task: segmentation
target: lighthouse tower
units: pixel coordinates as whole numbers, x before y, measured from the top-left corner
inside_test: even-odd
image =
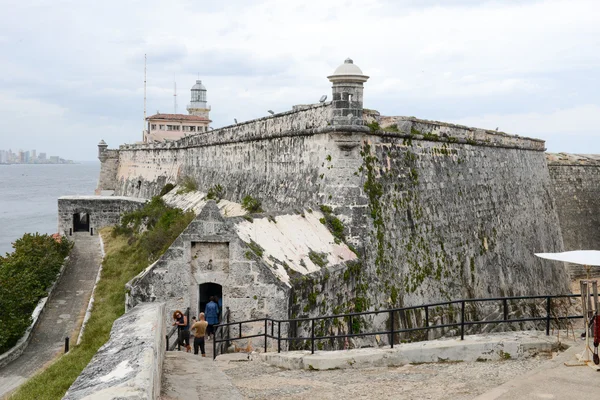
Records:
[[[195,84],[191,87],[191,101],[187,108],[188,113],[191,115],[203,117],[209,119],[210,106],[207,105],[207,97],[206,95],[207,91],[201,80],[197,80]]]

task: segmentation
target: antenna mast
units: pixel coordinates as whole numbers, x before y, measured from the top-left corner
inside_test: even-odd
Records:
[[[176,86],[176,82],[174,82],[174,114],[177,114],[177,95]]]
[[[147,68],[146,70],[147,57],[145,53],[144,58],[144,97],[143,124],[143,131],[145,131],[146,127],[146,81],[147,81],[146,77]]]

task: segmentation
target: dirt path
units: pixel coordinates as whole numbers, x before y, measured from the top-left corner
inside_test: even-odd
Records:
[[[91,236],[87,233],[75,233],[75,245],[71,253],[69,262],[64,271],[61,279],[56,287],[51,299],[47,304],[39,322],[32,334],[31,341],[22,355],[17,359],[0,370],[0,398],[17,388],[36,372],[64,350],[65,337],[69,336],[72,344],[76,342],[79,331],[91,294],[101,261],[99,236]]]

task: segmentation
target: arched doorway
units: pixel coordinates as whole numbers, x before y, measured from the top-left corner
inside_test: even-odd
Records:
[[[204,283],[199,285],[199,301],[198,308],[199,312],[204,312],[206,304],[210,301],[210,296],[218,296],[220,309],[219,316],[221,318],[223,305],[222,302],[222,286],[219,284],[208,282],[210,283]]]
[[[88,232],[90,228],[90,217],[88,213],[83,212],[79,213],[73,214],[73,228],[74,232]]]

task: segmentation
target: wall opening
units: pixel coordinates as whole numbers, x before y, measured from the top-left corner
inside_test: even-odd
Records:
[[[90,228],[90,214],[81,212],[83,213],[79,213],[73,214],[73,230],[76,232],[89,232]]]
[[[199,285],[199,302],[198,306],[199,312],[204,312],[206,305],[210,300],[210,296],[218,296],[218,299],[220,299],[220,308],[219,317],[221,317],[223,304],[222,303],[222,287],[220,284],[210,283],[204,283]]]

